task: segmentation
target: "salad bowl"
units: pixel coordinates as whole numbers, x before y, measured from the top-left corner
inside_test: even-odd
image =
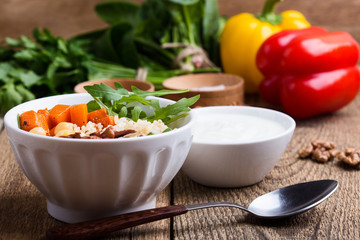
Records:
[[[30,110],[50,108],[59,103],[69,105],[89,102],[92,98],[89,94],[83,93],[60,95],[38,99],[21,104],[8,111],[4,119],[7,136],[16,159],[21,169],[33,185],[46,197],[48,214],[61,221],[72,223],[146,209],[155,207],[156,197],[170,182],[181,168],[191,145],[192,139],[191,127],[193,123],[193,116],[191,112],[185,117],[174,122],[172,126],[173,130],[165,133],[135,138],[113,139],[87,139],[61,138],[37,135],[24,131],[18,127],[18,114]],[[174,102],[166,99],[158,98],[161,106],[165,106]]]

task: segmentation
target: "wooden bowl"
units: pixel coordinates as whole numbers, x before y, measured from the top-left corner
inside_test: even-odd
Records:
[[[112,78],[114,79],[106,79],[92,80],[84,82],[77,84],[74,88],[74,92],[77,93],[86,93],[86,91],[83,86],[86,86],[103,83],[109,86],[114,89],[116,89],[114,83],[117,82],[121,84],[126,90],[131,91],[131,86],[134,86],[141,90],[146,91],[154,91],[155,89],[154,85],[151,83],[143,81],[138,80],[130,79]]]
[[[178,76],[168,79],[163,82],[163,88],[170,90],[178,90],[189,89],[189,92],[181,94],[167,95],[164,97],[176,101],[184,97],[189,98],[200,94],[200,99],[192,107],[216,106],[229,105],[244,105],[244,80],[240,77],[228,74],[218,73],[204,73],[202,74],[191,74]]]

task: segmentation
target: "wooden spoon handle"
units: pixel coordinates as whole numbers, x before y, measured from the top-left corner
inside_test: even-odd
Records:
[[[56,227],[51,228],[47,230],[46,235],[47,239],[53,240],[64,239],[87,239],[97,237],[119,230],[143,224],[159,220],[186,213],[189,210],[183,205],[172,205],[174,206],[169,206],[140,211],[96,220],[72,224],[68,224]]]

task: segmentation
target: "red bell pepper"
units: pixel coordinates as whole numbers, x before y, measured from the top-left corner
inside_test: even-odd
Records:
[[[357,65],[359,58],[359,47],[357,42],[346,32],[331,32],[319,27],[311,27],[306,29],[282,31],[270,37],[263,43],[258,52],[256,62],[259,69],[265,77],[259,87],[259,92],[263,99],[272,104],[281,105],[286,113],[296,118],[305,118],[317,115],[336,111],[350,103],[356,96],[360,87],[360,74]]]

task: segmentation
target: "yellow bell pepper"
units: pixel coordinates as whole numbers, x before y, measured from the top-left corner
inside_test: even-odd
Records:
[[[246,13],[242,13],[234,16],[229,19],[226,24],[221,35],[220,43],[221,59],[224,72],[241,76],[245,81],[245,93],[255,93],[258,91],[258,87],[263,77],[255,63],[256,55],[262,43],[270,36],[283,30],[294,29],[298,29],[310,27],[310,25],[301,13],[293,10],[285,11],[278,15],[274,13],[274,8],[277,2],[282,0],[267,0],[265,4],[261,15],[257,15]]]

